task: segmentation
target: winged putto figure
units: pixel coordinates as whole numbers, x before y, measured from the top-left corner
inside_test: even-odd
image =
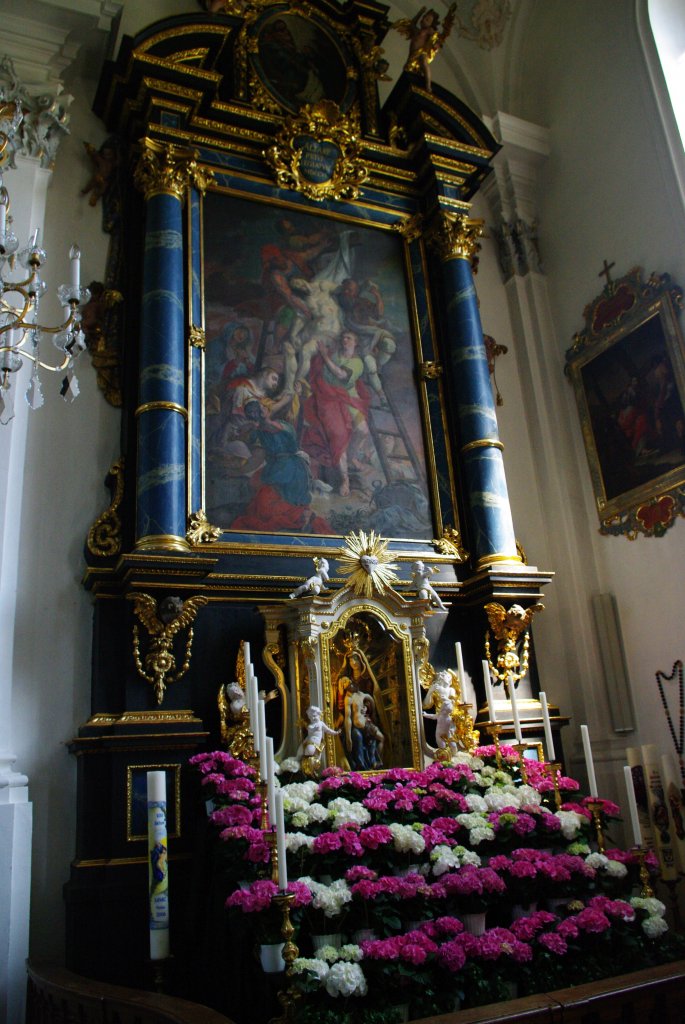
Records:
[[[140,638],[138,624],[133,627],[133,653],[139,675],[153,685],[158,706],[162,703],[166,686],[181,679],[189,669],[193,635],[192,625],[199,609],[208,602],[208,597],[197,595],[184,600],[180,597],[168,596],[159,603],[150,595],[138,592],[127,594],[128,599],[133,601],[135,613],[147,632],[150,642],[143,664],[140,654]],[[176,659],[171,649],[175,636],[184,628],[189,628],[186,641],[184,661],[180,669],[176,672]]]
[[[413,19],[400,19],[394,22],[392,26],[410,41],[408,58],[404,66],[404,71],[422,74],[428,91],[432,89],[430,65],[444,44],[450,33],[454,22],[456,7],[454,2],[448,9],[441,28],[439,13],[433,9],[422,7]]]

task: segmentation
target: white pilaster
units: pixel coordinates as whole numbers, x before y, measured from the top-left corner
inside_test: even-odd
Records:
[[[522,413],[527,419],[529,436],[534,439],[540,505],[545,509],[546,542],[557,578],[551,602],[535,638],[545,689],[573,720],[564,737],[570,774],[584,775],[579,738],[579,723],[589,722],[601,794],[618,799],[618,766],[622,761],[625,736],[613,733],[607,688],[591,610],[590,595],[602,589],[587,526],[597,518],[582,484],[582,442],[572,393],[564,376],[563,340],[557,338],[543,262],[538,246],[538,215],[541,172],[550,151],[549,130],[500,112],[488,124],[503,148],[494,161],[495,172],[481,189],[492,213],[492,233],[498,237],[501,267],[514,336],[514,348],[523,396]]]

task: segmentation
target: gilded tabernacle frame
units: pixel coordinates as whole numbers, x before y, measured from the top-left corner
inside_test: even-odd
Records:
[[[603,293],[585,309],[586,327],[568,351],[566,371],[574,387],[602,533],[625,534],[632,540],[640,533],[660,536],[684,510],[685,460],[685,348],[677,312],[682,306],[682,291],[665,275],[653,275],[644,284],[638,267],[617,281],[609,281]]]
[[[433,358],[432,323],[421,257],[410,264],[409,246],[395,229],[403,219],[336,205],[336,211],[242,193],[220,185],[209,190],[200,204],[204,340],[202,384],[201,507],[223,543],[302,545],[305,539],[323,547],[354,530],[374,530],[383,536],[425,546],[457,515],[442,403],[435,403],[419,370],[424,358]],[[437,397],[441,385],[427,382]]]

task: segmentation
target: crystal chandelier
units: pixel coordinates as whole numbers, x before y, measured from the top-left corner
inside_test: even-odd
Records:
[[[80,286],[80,249],[74,244],[70,250],[70,282],[59,287],[56,293],[64,311],[64,322],[58,327],[45,327],[38,322],[39,302],[47,287],[40,277],[40,269],[48,257],[39,244],[38,229],[34,231],[25,247],[19,251],[19,242],[13,231],[9,194],[3,180],[3,171],[6,167],[8,143],[22,122],[23,114],[19,102],[3,102],[0,95],[0,418],[0,423],[7,424],[14,414],[14,398],[13,375],[22,367],[24,357],[32,363],[31,374],[25,396],[30,409],[40,408],[45,403],[38,369],[64,374],[60,392],[65,401],[72,402],[79,394],[78,382],[74,372],[74,362],[86,345],[79,308],[90,300],[90,290]],[[40,347],[44,335],[50,335],[58,354],[53,362],[44,361]]]

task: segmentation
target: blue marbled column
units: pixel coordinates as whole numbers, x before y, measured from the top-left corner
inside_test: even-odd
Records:
[[[480,569],[504,561],[519,562],[505,476],[495,408],[477,299],[470,259],[464,255],[455,255],[441,260],[441,269],[447,329],[447,339],[444,370],[447,385],[455,403],[459,427],[459,444],[467,493],[468,513],[470,517],[470,547]]]
[[[186,550],[186,423],[185,394],[184,279],[182,205],[178,195],[160,191],[147,197],[141,332],[138,420],[137,536],[136,548]]]
[[[202,278],[202,244],[201,229],[202,203],[200,193],[193,188],[189,208],[189,235],[191,242],[190,282],[191,314],[190,382],[189,419],[190,424],[189,459],[189,508],[192,513],[204,507],[204,497],[202,493],[202,453],[204,446],[202,415],[202,387],[203,355],[205,340],[201,284]]]

